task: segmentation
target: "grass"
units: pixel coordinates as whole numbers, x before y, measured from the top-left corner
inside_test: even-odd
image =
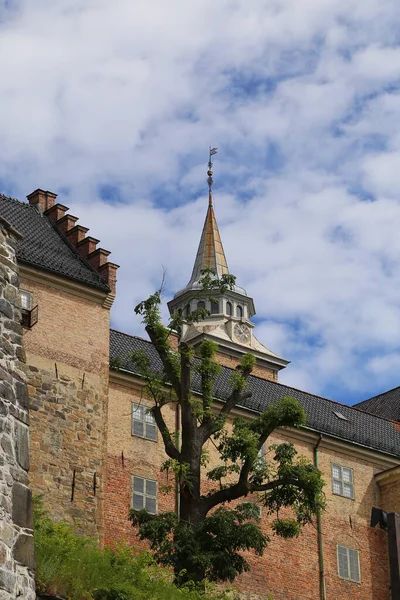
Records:
[[[34,533],[37,568],[36,573],[37,593],[57,594],[66,600],[229,600],[234,600],[238,598],[234,591],[224,591],[210,590],[204,593],[193,589],[179,589],[172,584],[171,572],[156,565],[148,553],[139,553],[126,545],[121,545],[115,550],[99,548],[95,539],[76,535],[71,525],[64,523],[54,523],[48,516],[40,500],[35,500]]]

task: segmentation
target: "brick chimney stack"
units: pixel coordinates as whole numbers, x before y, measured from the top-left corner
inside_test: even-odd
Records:
[[[57,194],[53,193],[49,191],[45,191],[41,189],[37,189],[26,197],[30,204],[36,206],[42,214],[45,210],[48,210],[54,206],[55,200],[57,198]]]

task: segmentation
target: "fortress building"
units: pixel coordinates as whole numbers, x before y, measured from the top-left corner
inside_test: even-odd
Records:
[[[108,261],[109,251],[97,247],[99,243],[49,191],[37,190],[28,196],[28,204],[0,194],[0,216],[18,231],[17,256],[20,273],[26,371],[30,404],[30,442],[31,452],[30,485],[34,493],[41,494],[53,518],[73,522],[79,531],[99,536],[100,542],[112,545],[123,539],[136,546],[141,545],[127,517],[130,507],[145,507],[151,512],[176,509],[176,496],[162,494],[160,468],[166,457],[161,438],[152,417],[144,410],[149,401],[143,394],[144,383],[128,357],[139,348],[147,353],[155,370],[161,367],[159,359],[150,341],[110,329],[110,311],[116,292],[117,265]],[[369,525],[373,506],[389,513],[400,512],[400,397],[398,389],[351,407],[277,383],[279,373],[289,362],[258,342],[256,328],[251,320],[255,313],[254,301],[241,286],[215,296],[212,302],[200,294],[199,279],[203,268],[213,269],[219,277],[229,271],[217,224],[210,191],[207,213],[190,281],[169,303],[170,311],[182,311],[183,317],[198,306],[204,306],[211,314],[202,322],[190,325],[184,322],[180,335],[171,339],[176,346],[181,339],[196,346],[204,339],[212,339],[219,344],[218,359],[224,368],[215,387],[217,402],[227,398],[229,376],[243,353],[252,352],[258,361],[248,384],[253,396],[234,412],[251,419],[271,402],[290,394],[299,400],[307,412],[307,426],[276,432],[274,440],[293,442],[300,453],[320,466],[326,481],[327,508],[315,526],[307,526],[299,539],[287,540],[272,538],[263,557],[251,557],[252,570],[236,580],[245,597],[263,600],[270,594],[275,600],[319,599],[388,600],[392,595],[387,531]],[[175,431],[177,422],[174,405],[166,405],[164,417],[171,431]],[[261,514],[263,525],[267,526],[267,515]],[[0,318],[5,318],[0,304]]]

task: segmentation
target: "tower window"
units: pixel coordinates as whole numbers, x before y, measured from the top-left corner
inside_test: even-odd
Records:
[[[205,309],[205,302],[203,301],[199,301],[197,304],[197,308],[201,309]]]
[[[211,314],[218,314],[219,312],[219,303],[215,301],[212,301],[211,304]]]
[[[226,302],[226,313],[229,317],[230,316],[232,315],[232,304],[230,302]]]
[[[185,311],[185,315],[186,317],[190,315],[191,310],[190,309],[190,304],[188,304],[187,306],[186,304]]]
[[[239,305],[237,305],[236,308],[236,315],[238,318],[242,318],[243,316],[243,308]]]

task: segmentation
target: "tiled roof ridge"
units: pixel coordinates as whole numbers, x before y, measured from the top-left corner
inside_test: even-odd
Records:
[[[60,236],[58,231],[51,221],[48,214],[44,214],[43,200],[47,200],[48,205],[55,202],[56,194],[37,189],[30,197],[29,203],[10,196],[0,191],[0,214],[7,219],[21,233],[22,237],[18,244],[17,253],[18,261],[41,269],[50,273],[56,273],[61,276],[100,289],[108,294],[110,293],[110,287],[104,277],[102,272],[97,271],[78,255],[76,250],[70,243],[66,244],[65,238]],[[63,205],[58,205],[54,211],[67,210]]]
[[[120,266],[107,261],[110,251],[96,247],[99,240],[85,234],[90,230],[76,223],[78,218],[68,213],[68,207],[56,202],[57,194],[39,188],[27,196],[28,203],[22,202],[14,198],[1,194],[4,199],[18,204],[23,207],[27,206],[36,211],[47,225],[57,232],[64,245],[65,243],[79,261],[79,265],[83,265],[96,275],[96,279],[104,284],[114,296],[116,292],[116,271]]]
[[[2,197],[7,200],[16,203],[25,207],[30,210],[34,210],[35,212],[40,213],[39,212],[36,207],[30,204],[29,203],[7,195],[1,192],[0,193],[0,197]]]
[[[395,391],[396,390],[400,390],[400,386],[396,386],[388,390],[375,395],[371,397],[361,401],[355,404],[354,406],[358,406],[360,405],[376,399],[390,393]]]
[[[33,211],[43,218],[43,222],[45,223],[60,236],[62,240],[73,252],[79,262],[84,264],[86,268],[87,268],[97,276],[98,280],[103,282],[110,288],[104,276],[103,276],[81,255],[63,232],[59,229],[54,221],[46,215],[41,214],[36,205],[31,204],[6,195],[0,192],[1,196],[7,200],[18,204],[29,210]],[[34,263],[25,258],[22,261],[33,265]],[[45,270],[51,271],[51,269],[47,269]]]
[[[123,335],[127,337],[137,339],[141,341],[143,341],[153,346],[153,343],[148,339],[135,335],[120,331],[116,329],[112,328],[110,328],[110,332],[114,332],[118,334]]]
[[[395,422],[392,419],[371,413],[367,411],[363,410],[352,405],[347,405],[343,403],[309,392],[294,387],[289,385],[277,382],[268,380],[268,383],[274,385],[278,387],[284,387],[289,389],[312,397],[318,400],[322,400],[344,408],[354,410],[363,414],[367,414],[372,417],[378,419],[388,422],[393,424]],[[130,334],[123,332],[110,328],[110,330],[121,335],[131,338],[146,342],[154,347],[153,343],[151,341],[136,335]],[[266,379],[253,374],[250,376],[260,381],[266,381]],[[234,369],[230,367],[223,365],[223,368],[234,372]]]

